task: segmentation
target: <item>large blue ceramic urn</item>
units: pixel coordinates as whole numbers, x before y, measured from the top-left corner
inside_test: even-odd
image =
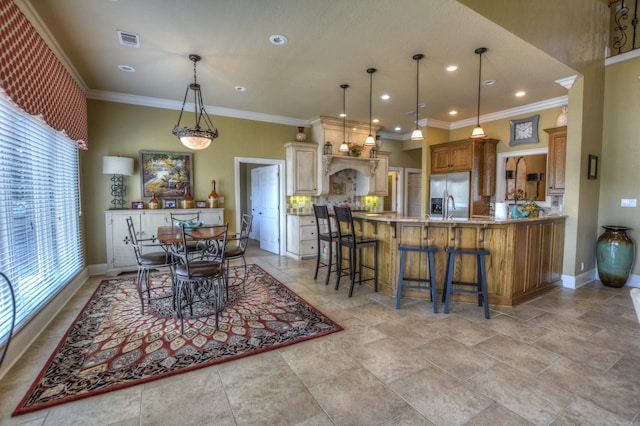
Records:
[[[625,285],[629,276],[635,256],[635,246],[633,241],[628,236],[626,231],[632,228],[627,227],[611,225],[602,226],[605,230],[598,238],[596,246],[596,257],[599,279],[605,286],[619,288]]]

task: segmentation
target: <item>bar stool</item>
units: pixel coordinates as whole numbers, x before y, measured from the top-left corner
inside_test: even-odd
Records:
[[[314,276],[314,280],[317,280],[318,272],[320,267],[328,267],[327,274],[325,280],[325,285],[328,285],[332,267],[336,263],[333,263],[333,245],[338,242],[339,237],[337,232],[332,230],[331,221],[328,210],[327,205],[319,205],[313,204],[314,211],[317,229],[317,241],[318,239],[317,249],[316,266]],[[328,246],[328,263],[324,263],[321,259],[322,240],[326,242]]]
[[[338,232],[337,271],[337,276],[335,289],[339,289],[340,277],[347,275],[343,270],[342,264],[343,258],[343,248],[348,248],[348,255],[350,284],[349,297],[352,297],[355,281],[362,285],[362,282],[374,280],[374,291],[378,292],[378,241],[375,239],[356,235],[351,210],[349,207],[340,207],[334,206]],[[365,248],[373,248],[373,253],[374,265],[364,265],[362,261],[362,250]],[[374,274],[373,278],[363,279],[363,269],[370,269]],[[358,269],[358,280],[356,280],[356,265]]]
[[[437,306],[437,297],[434,262],[434,255],[438,250],[436,246],[426,245],[419,245],[399,244],[398,249],[401,253],[400,264],[400,268],[396,298],[396,309],[400,309],[400,302],[403,288],[427,290],[431,290],[431,300],[433,304],[434,313],[438,313]],[[422,253],[426,253],[428,258],[429,278],[409,277],[404,277],[407,252]],[[413,285],[404,284],[404,282],[412,282],[429,284],[428,286],[419,284]]]
[[[464,293],[477,294],[478,298],[478,306],[484,306],[485,319],[490,319],[487,285],[485,256],[490,255],[490,251],[484,248],[472,249],[455,248],[447,247],[445,250],[447,254],[447,264],[445,276],[445,291],[443,295],[445,303],[445,308],[444,312],[448,314],[450,297],[451,293]],[[455,260],[456,255],[471,255],[476,256],[476,269],[477,273],[476,278],[476,282],[465,282],[453,280]],[[453,285],[476,287],[470,291],[469,289],[453,288]]]

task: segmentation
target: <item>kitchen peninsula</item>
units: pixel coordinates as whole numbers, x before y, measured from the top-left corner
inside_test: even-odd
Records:
[[[491,251],[491,255],[487,257],[487,277],[490,306],[515,306],[561,285],[561,278],[564,244],[565,216],[552,216],[499,221],[490,219],[450,220],[434,220],[417,217],[408,217],[382,213],[353,213],[357,232],[379,239],[379,291],[395,296],[397,285],[399,262],[397,243],[436,245],[439,249],[435,256],[435,270],[438,294],[442,295],[446,264],[445,246],[454,246],[467,248],[483,247]],[[475,260],[469,255],[467,259],[457,259],[454,274],[456,280],[474,281],[476,270]],[[418,261],[417,255],[408,256],[405,275],[428,277],[426,255]],[[419,290],[405,290],[402,297],[417,298],[429,298],[427,292]],[[464,294],[452,294],[452,301],[477,303],[475,296]]]

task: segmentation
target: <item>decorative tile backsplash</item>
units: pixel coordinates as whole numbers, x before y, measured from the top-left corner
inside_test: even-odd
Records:
[[[342,170],[331,176],[330,185],[330,193],[327,195],[315,196],[293,196],[287,197],[286,213],[291,214],[313,214],[313,204],[326,204],[331,211],[334,205],[347,205],[356,210],[377,211],[381,211],[383,206],[383,201],[382,197],[374,196],[356,196],[356,186],[357,172],[354,170]]]

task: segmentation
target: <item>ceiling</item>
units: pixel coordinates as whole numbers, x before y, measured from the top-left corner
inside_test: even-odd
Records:
[[[342,82],[351,85],[346,91],[346,110],[348,119],[369,123],[369,76],[366,69],[374,66],[372,115],[380,120],[381,132],[406,136],[415,126],[416,84],[416,62],[412,58],[417,52],[426,55],[420,63],[419,122],[440,127],[474,124],[477,110],[479,56],[473,53],[478,46],[489,48],[482,58],[482,80],[495,79],[495,85],[481,87],[481,116],[567,95],[567,90],[554,81],[574,76],[576,72],[454,0],[54,0],[15,0],[20,7],[36,17],[57,44],[90,98],[116,98],[123,95],[149,103],[149,98],[174,102],[180,107],[187,86],[193,79],[193,64],[188,57],[191,52],[200,55],[197,72],[207,110],[215,125],[217,115],[241,116],[291,124],[307,124],[319,116],[337,116],[342,110]],[[117,30],[139,34],[140,48],[120,45]],[[268,38],[274,34],[286,35],[288,43],[282,46],[271,45]],[[448,73],[444,68],[452,63],[458,65],[458,71]],[[135,68],[135,72],[120,71],[119,64]],[[513,95],[518,90],[526,91],[526,96],[518,98]],[[379,98],[384,92],[392,96],[387,102]],[[247,90],[239,93],[234,86],[244,86]],[[457,115],[449,116],[449,110],[457,110]]]

